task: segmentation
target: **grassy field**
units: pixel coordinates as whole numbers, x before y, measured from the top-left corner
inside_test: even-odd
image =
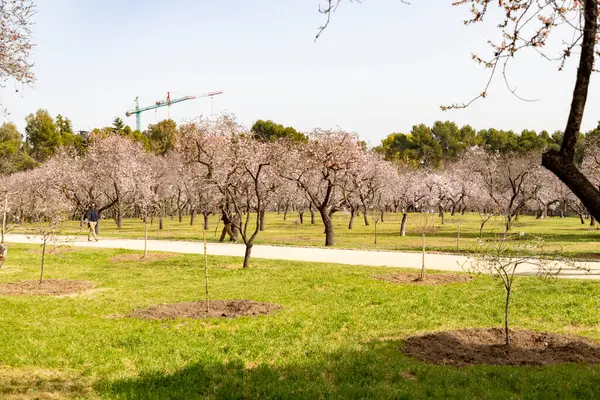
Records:
[[[113,258],[129,252],[113,250],[77,251],[66,248],[47,258],[47,278],[83,279],[96,282],[99,289],[83,295],[66,297],[22,297],[0,296],[0,398],[36,398],[47,391],[67,397],[125,399],[280,398],[308,399],[327,398],[378,398],[382,399],[469,398],[507,399],[518,398],[598,398],[600,394],[600,366],[566,365],[547,367],[473,367],[461,368],[430,365],[403,356],[403,338],[416,333],[470,327],[501,326],[503,290],[491,277],[445,286],[417,286],[395,285],[370,278],[390,269],[256,260],[251,269],[241,271],[239,259],[210,257],[212,298],[222,299],[247,299],[277,303],[284,308],[275,314],[256,318],[158,321],[122,318],[132,310],[160,303],[188,301],[202,298],[203,285],[200,256],[178,255],[155,261],[124,261]],[[513,327],[582,335],[600,340],[600,282],[562,280],[544,285],[534,278],[517,278],[512,306]],[[0,283],[37,278],[40,247],[15,245],[10,248],[10,258],[0,272]]]
[[[341,248],[390,250],[421,250],[421,237],[419,226],[424,222],[421,214],[409,214],[407,226],[407,236],[402,238],[399,234],[401,214],[386,213],[384,222],[377,225],[377,244],[374,244],[374,223],[365,226],[362,218],[356,218],[353,230],[348,229],[349,215],[337,212],[335,219],[336,247]],[[544,236],[547,244],[547,250],[558,250],[566,254],[588,259],[600,259],[600,231],[588,224],[582,225],[577,217],[536,219],[530,216],[524,216],[515,224],[513,231]],[[297,214],[290,213],[285,222],[282,214],[268,213],[266,217],[266,228],[256,239],[257,244],[267,244],[305,246],[324,246],[323,226],[318,218],[315,225],[310,225],[310,218],[305,215],[305,223],[302,225],[293,223],[298,220]],[[458,222],[460,218],[460,240],[458,251],[463,252],[473,248],[479,235],[480,217],[476,214],[457,215],[452,218],[449,213],[443,226],[439,217],[429,214],[434,223],[426,239],[428,251],[457,252],[457,240]],[[196,225],[190,226],[188,216],[181,224],[176,219],[164,218],[164,230],[159,230],[157,220],[149,229],[149,237],[156,239],[183,240],[201,240],[201,216],[197,220]],[[139,219],[126,219],[120,231],[112,220],[101,221],[101,236],[123,238],[144,238],[144,225]],[[503,233],[503,218],[489,220],[484,229],[484,237],[494,237]],[[208,240],[217,241],[221,228],[215,235],[215,228],[218,222],[218,216],[210,216]],[[86,234],[86,230],[79,230],[79,222],[71,222],[65,231],[71,235]]]

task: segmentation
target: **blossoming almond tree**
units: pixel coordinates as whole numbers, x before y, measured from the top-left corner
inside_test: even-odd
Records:
[[[279,175],[295,183],[304,191],[314,207],[319,211],[324,226],[326,246],[333,246],[335,242],[333,219],[333,214],[341,209],[345,203],[345,199],[342,193],[342,188],[349,186],[354,171],[363,165],[365,153],[355,134],[350,133],[339,130],[323,130],[317,129],[310,135],[308,143],[294,144],[288,144],[284,156],[278,160],[277,170]]]
[[[231,143],[229,152],[230,158],[229,167],[223,179],[216,183],[224,190],[227,201],[233,207],[226,207],[222,209],[239,233],[246,247],[243,264],[243,268],[248,268],[254,241],[260,231],[261,219],[266,206],[275,194],[277,189],[277,180],[272,167],[273,160],[282,156],[274,152],[281,147],[268,143],[254,140],[247,134],[242,134]],[[249,224],[252,217],[253,223]]]
[[[36,12],[34,3],[30,0],[2,0],[0,4],[0,84],[3,86],[10,79],[23,84],[31,84],[36,80],[32,70],[33,65],[29,60],[33,45],[31,41],[31,28],[33,24],[32,19]],[[3,113],[7,113],[7,110],[0,104]]]
[[[74,209],[71,203],[67,200],[63,194],[47,177],[51,176],[52,171],[43,166],[43,167],[28,171],[15,174],[14,180],[22,187],[21,192],[26,200],[23,211],[24,216],[30,221],[29,230],[40,237],[42,241],[42,251],[39,284],[42,284],[44,272],[46,247],[49,241],[54,238],[64,223],[72,213]]]

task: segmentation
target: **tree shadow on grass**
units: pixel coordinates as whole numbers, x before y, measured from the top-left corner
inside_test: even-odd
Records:
[[[598,398],[600,394],[600,368],[566,365],[543,368],[523,367],[495,367],[487,366],[460,368],[427,364],[405,357],[402,351],[402,343],[395,339],[365,343],[353,350],[340,351],[329,354],[312,354],[308,351],[305,359],[293,364],[268,363],[256,365],[239,362],[220,363],[214,360],[199,362],[171,374],[162,372],[146,373],[131,379],[99,382],[96,388],[100,393],[110,398],[125,399],[201,399],[205,398],[224,399],[336,399],[365,398],[374,399],[479,398]]]

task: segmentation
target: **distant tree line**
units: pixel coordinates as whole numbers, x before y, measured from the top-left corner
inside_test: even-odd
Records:
[[[526,154],[532,151],[542,151],[552,148],[559,148],[563,137],[563,131],[555,131],[551,134],[545,130],[538,133],[532,130],[524,130],[519,133],[511,130],[485,129],[477,131],[469,125],[459,127],[453,122],[448,121],[444,122],[438,121],[430,127],[424,124],[414,125],[409,133],[393,133],[387,136],[375,150],[384,156],[387,160],[431,168],[436,168],[456,161],[468,150],[475,148],[481,149],[491,154],[508,155]],[[580,133],[576,153],[576,159],[578,163],[582,162],[585,145],[600,137],[600,122],[597,127],[585,133]]]

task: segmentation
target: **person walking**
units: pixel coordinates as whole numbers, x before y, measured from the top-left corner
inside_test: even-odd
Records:
[[[91,237],[93,236],[94,240],[98,242],[98,238],[96,233],[96,229],[98,222],[99,218],[99,214],[95,203],[92,203],[88,209],[85,214],[85,222],[87,223],[89,231],[88,232],[88,241],[92,241]]]
[[[223,242],[225,238],[227,235],[230,237],[230,241],[235,241],[234,237],[234,233],[232,231],[232,222],[229,216],[228,207],[229,206],[222,206],[221,208],[222,214],[221,220],[222,220],[224,225],[219,242]]]

